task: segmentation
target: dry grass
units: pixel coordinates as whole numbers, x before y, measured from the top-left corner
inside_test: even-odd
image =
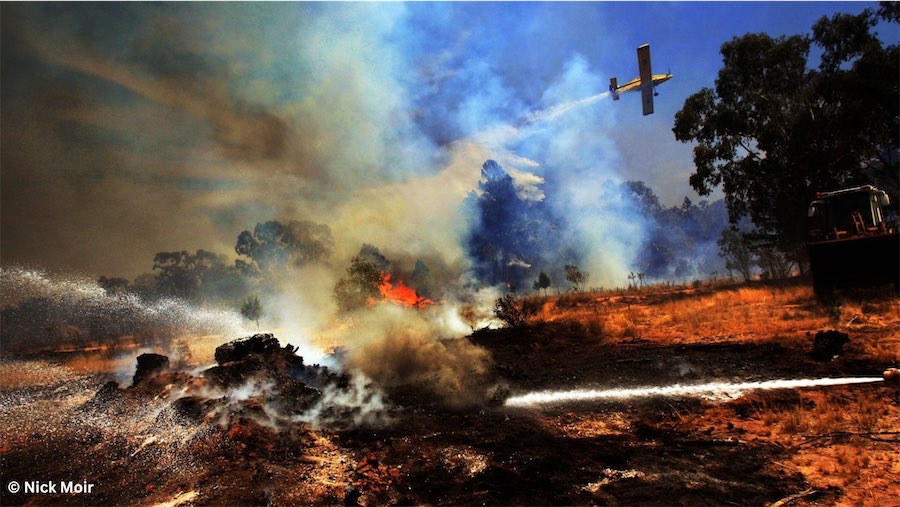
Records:
[[[645,336],[649,340],[664,342],[693,342],[700,338],[706,341],[753,341],[770,338],[774,335],[794,334],[799,329],[817,329],[827,325],[827,315],[814,305],[811,291],[805,288],[795,288],[778,291],[756,288],[741,288],[700,295],[655,306],[653,317]]]
[[[847,356],[888,366],[900,366],[900,298],[890,295],[852,294],[823,305],[806,285],[781,288],[728,286],[715,288],[660,287],[638,290],[571,294],[547,298],[535,319],[564,322],[568,320],[602,329],[606,343],[640,340],[663,344],[792,342],[802,349],[812,346],[812,335],[821,330],[835,329],[848,333],[851,342],[844,348]],[[773,468],[802,473],[809,485],[819,490],[835,486],[840,488],[839,505],[884,505],[884,500],[900,498],[900,462],[897,458],[898,435],[890,433],[900,431],[900,393],[887,388],[870,386],[803,390],[798,393],[750,395],[731,404],[711,404],[677,415],[668,423],[680,430],[709,434],[714,438],[778,445],[786,450],[783,459],[772,464]],[[568,431],[583,433],[610,431],[610,427],[566,425]]]
[[[15,389],[25,387],[45,386],[55,384],[76,377],[71,371],[62,366],[44,361],[32,361],[2,360],[0,364],[0,389]]]
[[[570,321],[592,329],[602,329],[606,340],[630,341],[636,339],[668,344],[726,342],[760,342],[779,337],[785,340],[809,341],[807,334],[834,328],[848,332],[859,350],[885,364],[897,364],[900,359],[900,300],[895,297],[882,300],[844,301],[832,306],[820,304],[807,285],[782,288],[760,287],[732,287],[719,290],[657,287],[635,291],[618,291],[559,295],[528,302],[538,310],[532,320],[545,322]]]
[[[900,409],[895,393],[887,387],[833,387],[826,390],[811,390],[802,392],[796,397],[774,393],[753,394],[734,404],[708,407],[700,414],[686,414],[676,423],[680,428],[700,431],[705,428],[714,428],[713,439],[738,439],[745,442],[775,443],[786,450],[782,461],[773,463],[774,467],[802,473],[813,488],[822,489],[835,486],[841,488],[840,505],[882,505],[885,498],[900,498],[900,463],[896,458],[898,441],[895,432],[900,431]]]
[[[760,410],[763,422],[768,426],[778,428],[780,434],[790,437],[800,436],[806,438],[812,435],[826,435],[848,433],[869,433],[891,430],[885,425],[892,421],[889,417],[889,407],[884,403],[884,399],[873,396],[871,392],[860,390],[852,394],[842,390],[805,393],[803,397],[806,402],[784,410]]]

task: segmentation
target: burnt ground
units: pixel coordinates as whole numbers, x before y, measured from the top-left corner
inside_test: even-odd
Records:
[[[764,437],[747,429],[767,411],[778,412],[817,403],[796,390],[757,392],[729,402],[663,398],[511,409],[485,399],[483,404],[451,408],[412,386],[390,390],[390,424],[358,427],[315,427],[299,422],[270,427],[260,423],[252,400],[238,407],[228,419],[214,422],[172,409],[163,392],[151,395],[124,395],[122,403],[98,407],[97,393],[109,375],[74,373],[50,361],[33,359],[3,362],[3,383],[1,423],[2,505],[209,504],[414,504],[523,505],[555,504],[646,505],[768,505],[781,499],[808,504],[830,504],[848,500],[842,487],[814,483],[791,461],[808,441]],[[885,366],[851,350],[832,361],[813,361],[809,342],[710,343],[669,346],[635,340],[611,344],[574,326],[542,324],[519,330],[485,330],[466,339],[491,351],[494,361],[486,392],[500,385],[515,394],[532,390],[633,386],[834,376],[878,376]],[[85,481],[96,484],[93,494],[9,494],[9,480]],[[898,398],[895,388],[880,383],[830,388],[850,399],[863,396],[883,406],[884,413],[896,418]],[[865,442],[889,453],[897,450],[896,435],[882,431],[884,438]],[[9,382],[16,375],[25,381]]]

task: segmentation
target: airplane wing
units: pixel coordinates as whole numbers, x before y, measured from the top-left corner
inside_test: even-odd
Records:
[[[643,114],[648,115],[653,113],[653,95],[652,76],[649,44],[645,44],[637,48],[637,54],[641,86],[642,98]]]
[[[654,113],[653,94],[653,87],[649,87],[641,90],[642,97],[643,115],[648,115]]]
[[[639,67],[639,74],[642,85],[649,83],[652,79],[650,52],[649,44],[645,44],[637,48],[637,55]]]

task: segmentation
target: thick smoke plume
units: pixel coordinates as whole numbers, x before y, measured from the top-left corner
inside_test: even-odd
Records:
[[[385,302],[354,315],[352,320],[333,333],[333,339],[346,345],[344,361],[347,366],[363,373],[377,384],[389,388],[410,388],[432,395],[439,401],[458,406],[484,400],[485,376],[492,359],[487,351],[465,340],[455,339],[472,331],[458,317],[444,313],[457,311],[436,306],[418,310]]]
[[[457,404],[478,395],[490,359],[485,351],[457,339],[491,323],[492,302],[509,289],[526,290],[542,270],[550,274],[556,288],[564,288],[564,265],[571,263],[590,274],[588,286],[620,286],[640,264],[654,221],[621,186],[627,178],[610,133],[619,125],[604,93],[608,79],[600,59],[582,54],[590,46],[546,45],[512,30],[457,30],[476,8],[450,5],[286,4],[208,6],[203,4],[148,5],[38,4],[3,8],[2,164],[3,296],[20,297],[4,310],[4,331],[52,347],[68,338],[136,336],[143,344],[164,336],[204,333],[233,338],[249,334],[237,310],[242,299],[258,295],[262,307],[261,330],[271,330],[315,361],[331,348],[346,350],[346,366],[387,387],[412,385]],[[436,304],[408,309],[385,301],[377,289],[348,312],[335,301],[334,291],[363,245],[372,245],[390,263],[380,272]],[[9,267],[12,263],[134,279],[165,282],[174,297],[158,298],[106,291],[93,282],[45,276],[52,290],[28,295],[22,288],[32,272]],[[553,30],[542,7],[526,6],[503,18],[509,27],[531,23],[540,31]],[[201,264],[209,268],[183,286],[183,275]],[[539,65],[514,57],[524,47]],[[226,309],[206,309],[213,295]],[[435,27],[435,19],[457,21]]]

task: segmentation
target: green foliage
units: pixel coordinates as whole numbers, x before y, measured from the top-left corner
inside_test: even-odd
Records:
[[[900,54],[896,45],[883,46],[872,31],[877,21],[876,14],[867,9],[858,15],[840,14],[815,22],[812,38],[805,35],[773,38],[765,34],[747,34],[725,43],[721,49],[723,61],[714,90],[706,87],[687,98],[682,109],[676,114],[673,130],[678,141],[698,143],[694,149],[695,171],[689,182],[700,195],[708,195],[714,187],[722,187],[732,223],[748,215],[758,230],[756,240],[760,245],[775,247],[794,262],[805,261],[805,208],[817,191],[830,190],[856,184],[871,183],[894,190],[898,187],[898,165],[887,155],[900,147],[900,135],[896,127],[900,111]],[[818,70],[807,69],[807,59],[812,43],[824,50]],[[896,22],[895,7],[883,4],[879,15]]]
[[[793,264],[783,252],[771,247],[764,247],[759,249],[758,256],[758,264],[763,271],[764,279],[781,280],[789,278]]]
[[[669,278],[684,279],[698,272],[709,272],[719,269],[721,263],[707,254],[721,234],[722,229],[728,227],[728,214],[724,203],[721,199],[711,203],[705,200],[694,203],[686,197],[678,206],[663,206],[653,191],[641,181],[627,181],[622,184],[623,195],[631,200],[648,220],[644,229],[645,237],[632,265],[639,270],[629,277],[629,286],[642,287],[645,280]]]
[[[259,329],[259,320],[263,313],[262,306],[258,297],[255,295],[246,299],[243,303],[240,310],[243,317],[249,320],[256,322],[257,330]]]
[[[748,243],[739,231],[731,229],[724,229],[718,242],[720,256],[725,260],[725,265],[729,272],[736,271],[743,277],[744,281],[750,281],[756,261]]]
[[[532,304],[524,304],[518,300],[512,293],[505,296],[501,297],[496,300],[493,312],[495,316],[506,324],[507,326],[515,328],[524,326],[530,317],[537,313],[537,306]]]
[[[551,279],[545,272],[541,271],[539,274],[538,278],[534,281],[533,286],[534,290],[538,291],[543,289],[546,297],[546,290],[550,287],[551,283]]]
[[[158,272],[155,277],[157,294],[176,297],[192,301],[220,299],[220,294],[234,292],[230,289],[243,286],[244,280],[234,267],[227,266],[223,256],[201,249],[192,254],[186,251],[160,252],[154,256],[153,270]]]
[[[236,253],[249,257],[260,269],[264,271],[290,264],[298,266],[308,263],[325,260],[332,254],[334,243],[329,226],[302,220],[291,220],[285,223],[273,220],[256,224],[252,233],[247,230],[240,232],[235,247]]]
[[[566,280],[571,283],[575,291],[579,291],[583,290],[584,285],[586,282],[588,277],[588,273],[580,271],[580,269],[574,265],[568,264],[564,267],[566,275]]]
[[[370,300],[380,297],[380,292],[378,288],[383,279],[383,271],[387,269],[389,262],[378,252],[377,248],[370,245],[364,245],[359,254],[352,259],[345,276],[336,283],[333,293],[333,299],[337,304],[339,312],[346,313],[366,306]]]

